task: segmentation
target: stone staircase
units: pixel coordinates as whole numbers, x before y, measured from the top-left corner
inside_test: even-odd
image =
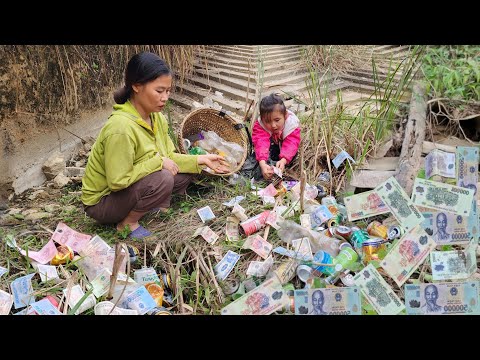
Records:
[[[182,84],[177,83],[175,89],[170,98],[172,102],[188,110],[192,110],[200,103],[214,105],[243,117],[252,99],[256,102],[262,97],[272,92],[284,93],[286,99],[293,97],[306,97],[310,75],[302,59],[302,45],[269,45],[265,46],[247,45],[213,45],[206,47],[196,55],[193,74]],[[382,45],[369,47],[359,55],[365,60],[365,68],[354,69],[342,74],[336,74],[324,80],[329,82],[328,93],[333,93],[337,90],[344,90],[351,89],[362,93],[371,94],[375,89],[374,75],[371,64],[371,57],[375,59],[377,66],[377,75],[380,83],[386,79],[390,68],[398,66],[409,54],[410,46]],[[400,73],[393,78],[394,85],[398,85]]]

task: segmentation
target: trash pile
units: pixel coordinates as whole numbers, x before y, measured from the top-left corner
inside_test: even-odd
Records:
[[[210,227],[217,218],[210,205],[197,209],[199,225],[188,240],[194,238],[217,251],[219,244],[228,244],[228,250],[216,255],[217,263],[212,263],[214,276],[224,296],[222,308],[216,312],[225,315],[256,315],[279,314],[314,315],[479,314],[479,283],[477,269],[478,226],[477,195],[479,148],[458,146],[455,154],[434,150],[425,158],[425,171],[417,174],[411,198],[393,176],[372,190],[341,198],[333,196],[328,190],[332,180],[328,171],[320,173],[314,184],[288,179],[275,167],[272,181],[264,187],[247,179],[243,179],[249,192],[221,204],[231,214],[226,219],[223,235]],[[60,222],[47,243],[39,252],[18,246],[13,235],[5,239],[8,247],[21,253],[35,268],[36,272],[18,277],[8,285],[10,292],[0,290],[0,314],[122,314],[135,315],[175,313],[180,304],[176,277],[171,281],[168,272],[158,267],[147,267],[146,256],[142,267],[132,272],[131,266],[140,256],[140,250],[120,243],[113,248],[97,235],[93,236],[77,232]],[[263,206],[258,206],[253,216],[241,204],[252,197],[261,199]],[[32,291],[32,278],[52,285],[52,291]],[[337,169],[346,161],[354,161],[345,151],[331,161]],[[9,270],[0,266],[0,279]]]
[[[416,178],[411,199],[393,176],[372,190],[346,197],[341,202],[328,194],[329,172],[321,173],[315,185],[305,184],[295,181],[281,181],[254,192],[263,199],[265,205],[274,204],[273,209],[260,211],[256,216],[248,218],[240,204],[242,197],[233,199],[224,205],[232,207],[232,217],[228,218],[226,226],[227,240],[242,243],[239,253],[229,250],[215,267],[216,277],[224,283],[224,292],[231,300],[220,312],[225,315],[263,315],[275,313],[302,315],[359,315],[366,312],[384,315],[409,314],[479,314],[479,286],[477,268],[478,224],[476,185],[478,181],[478,147],[457,147],[456,154],[434,150],[426,158],[425,173]],[[243,279],[228,277],[245,251],[254,251],[259,257],[258,261],[251,261]],[[196,234],[212,244],[218,239],[218,235],[206,226]],[[275,247],[268,241],[270,227],[277,229],[277,234],[284,245]],[[342,152],[333,162],[336,168],[350,156]],[[379,218],[388,213],[392,215],[382,221],[365,219]],[[431,275],[426,271],[430,261]],[[452,245],[460,247],[454,251]]]

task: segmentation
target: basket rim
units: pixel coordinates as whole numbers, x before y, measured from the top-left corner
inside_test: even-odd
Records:
[[[224,109],[218,110],[211,108],[199,108],[192,111],[184,117],[183,121],[180,125],[178,134],[178,145],[179,149],[182,154],[189,154],[186,150],[183,145],[183,130],[186,123],[190,118],[198,113],[208,112],[209,113],[213,113],[218,116],[227,120],[233,125],[241,124],[247,126],[242,122],[240,122],[226,112]],[[245,131],[240,131],[243,129],[239,129],[239,134],[243,140],[243,144],[242,146],[245,150],[241,160],[238,164],[236,168],[230,172],[226,173],[211,173],[202,169],[202,174],[212,176],[217,176],[224,177],[233,175],[241,169],[248,155],[248,139],[246,135]],[[224,116],[219,114],[223,112]]]

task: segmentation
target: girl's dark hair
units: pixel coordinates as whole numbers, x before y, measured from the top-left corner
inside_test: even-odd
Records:
[[[115,91],[114,95],[114,99],[117,104],[123,104],[130,98],[132,91],[132,84],[144,84],[154,80],[163,75],[172,75],[172,72],[165,62],[156,54],[149,52],[142,52],[133,56],[128,63],[125,73],[125,86]]]
[[[266,96],[261,100],[260,105],[260,118],[264,121],[268,123],[270,120],[270,114],[275,110],[277,106],[279,106],[278,110],[282,112],[286,116],[286,107],[281,96],[280,96],[273,93],[267,96]]]

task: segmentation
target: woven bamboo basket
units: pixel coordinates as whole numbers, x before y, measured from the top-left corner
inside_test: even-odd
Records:
[[[201,130],[206,131],[215,131],[220,137],[229,142],[234,142],[242,146],[244,150],[243,155],[235,169],[229,173],[221,174],[214,174],[204,171],[202,173],[207,175],[222,176],[229,176],[241,169],[248,155],[248,150],[249,140],[244,129],[244,125],[239,123],[222,110],[217,110],[209,108],[201,108],[193,111],[185,117],[181,125],[178,140],[178,145],[181,153],[186,154],[188,153],[183,144],[183,138],[193,135],[198,134]]]

